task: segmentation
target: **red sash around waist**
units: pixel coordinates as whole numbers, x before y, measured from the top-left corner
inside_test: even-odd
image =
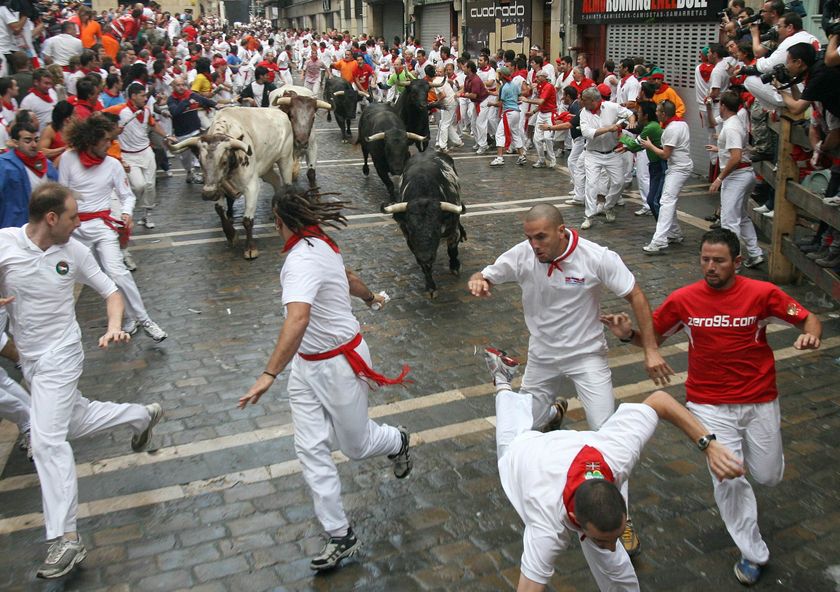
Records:
[[[131,230],[123,221],[111,217],[111,210],[105,210],[94,212],[79,212],[80,221],[84,222],[96,219],[101,219],[106,225],[117,233],[119,242],[121,248],[125,248],[129,241]]]
[[[362,341],[362,335],[358,332],[355,337],[350,341],[332,350],[326,352],[314,354],[309,354],[299,353],[298,355],[303,359],[309,361],[320,361],[330,359],[340,355],[344,355],[356,375],[364,379],[370,380],[379,385],[388,385],[403,384],[408,381],[405,378],[410,369],[408,365],[403,365],[402,371],[398,377],[394,378],[389,378],[373,370],[355,350]]]

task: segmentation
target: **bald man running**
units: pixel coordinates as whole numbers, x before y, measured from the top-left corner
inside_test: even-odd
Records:
[[[520,392],[532,395],[533,427],[549,430],[558,428],[566,407],[566,401],[558,398],[563,379],[570,380],[584,409],[590,429],[598,430],[616,410],[603,327],[600,322],[601,294],[604,288],[629,301],[639,325],[639,331],[645,352],[645,366],[651,379],[658,385],[665,385],[673,371],[659,353],[654,334],[650,306],[633,275],[616,253],[591,241],[579,237],[576,231],[567,227],[560,211],[551,204],[540,204],[529,210],[524,222],[525,240],[505,252],[492,264],[470,277],[467,287],[475,297],[489,297],[494,285],[515,281],[521,287],[525,321],[530,333],[528,359]],[[490,347],[485,352],[485,358],[496,379],[497,391],[510,389],[510,379],[518,362],[500,350]],[[629,519],[622,541],[631,557],[639,552],[640,544]],[[627,497],[626,482],[621,491]]]

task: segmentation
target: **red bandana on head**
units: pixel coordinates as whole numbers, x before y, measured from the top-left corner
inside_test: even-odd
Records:
[[[329,245],[334,252],[339,253],[340,251],[336,243],[317,225],[314,225],[305,227],[288,239],[284,245],[283,252],[285,253],[289,251],[300,241],[307,238],[313,238],[322,240]]]
[[[571,522],[578,527],[583,527],[570,516],[574,511],[574,495],[579,486],[590,479],[604,479],[610,482],[615,482],[614,474],[599,450],[589,446],[583,446],[570,465],[563,493],[564,506]]]
[[[44,176],[48,169],[47,160],[43,153],[39,151],[34,157],[29,157],[27,156],[17,149],[13,150],[17,157],[21,160],[26,167],[40,178]]]
[[[554,259],[549,265],[547,275],[551,277],[555,269],[561,272],[563,271],[560,263],[568,258],[575,250],[579,241],[579,235],[575,230],[569,229],[571,236],[566,251],[560,256]]]

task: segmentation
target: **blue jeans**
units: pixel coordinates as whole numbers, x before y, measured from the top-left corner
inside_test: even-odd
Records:
[[[650,178],[650,185],[647,202],[652,212],[654,217],[658,219],[660,207],[660,202],[664,185],[665,176],[667,169],[667,161],[661,159],[657,161],[648,163]]]

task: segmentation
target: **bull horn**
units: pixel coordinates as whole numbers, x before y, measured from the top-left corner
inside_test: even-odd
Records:
[[[317,100],[316,105],[317,103],[317,108],[321,109],[330,110],[332,109],[332,105],[328,102],[321,100]]]
[[[242,141],[237,139],[230,139],[230,145],[232,149],[237,150],[241,150],[247,153],[250,149],[249,146]]]
[[[403,80],[397,82],[397,85],[401,87],[407,87],[409,86],[411,81],[409,80]]]
[[[333,96],[343,96],[345,93],[345,91],[337,91],[333,93]]]
[[[440,202],[440,206],[442,211],[449,213],[457,214],[461,214],[463,210],[463,206],[446,202]]]
[[[383,208],[383,212],[387,214],[393,214],[402,213],[406,212],[407,208],[407,202],[399,202]]]
[[[366,138],[366,142],[370,143],[371,142],[379,141],[385,139],[385,132],[380,132],[367,137]]]
[[[427,137],[411,132],[407,132],[406,135],[407,139],[414,141],[420,142],[428,140],[427,139]]]
[[[173,154],[177,154],[182,152],[200,143],[200,138],[197,136],[191,137],[170,146],[169,149]]]
[[[291,97],[278,97],[280,96],[276,97],[275,98],[273,102],[273,106],[287,106],[291,104]]]

